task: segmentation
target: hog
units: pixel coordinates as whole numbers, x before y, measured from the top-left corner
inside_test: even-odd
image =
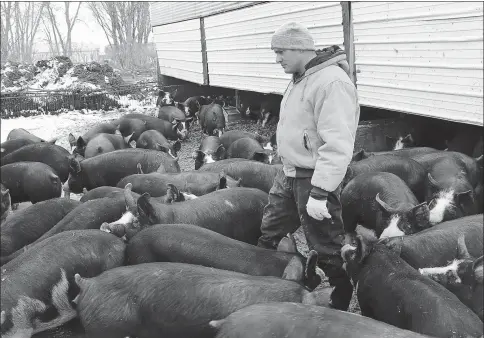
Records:
[[[335,337],[344,338],[421,338],[430,336],[418,334],[407,330],[403,330],[391,325],[363,316],[352,313],[340,311],[325,307],[286,302],[276,302],[251,305],[234,312],[224,319],[210,321],[209,324],[217,330],[216,338],[271,338],[275,337],[294,338],[331,338]]]
[[[85,149],[90,140],[99,134],[103,133],[106,134],[115,134],[119,121],[111,121],[113,122],[101,123],[96,125],[81,136],[76,139],[74,135],[71,132],[68,136],[68,140],[72,150],[74,154],[78,154],[85,157]]]
[[[138,172],[138,164],[140,164],[143,172],[149,173],[154,171],[161,172],[181,172],[177,159],[173,159],[170,155],[153,150],[141,149],[123,149],[103,154],[81,161],[75,158],[70,157],[69,170],[69,178],[64,186],[64,190],[71,191],[75,193],[81,193],[85,187],[88,190],[102,186],[115,186],[122,178]]]
[[[225,131],[227,121],[225,117],[223,108],[219,105],[215,103],[210,104],[201,106],[200,111],[198,117],[200,121],[201,128],[203,133],[212,136],[221,136]]]
[[[169,106],[173,106],[175,103],[174,98],[177,92],[177,89],[170,91],[159,90],[158,96],[156,104],[157,107]]]
[[[384,245],[375,243],[374,239],[367,240],[358,234],[356,246],[345,244],[340,251],[347,272],[356,287],[357,295],[362,315],[405,329],[424,334],[437,337],[480,337],[483,333],[482,321],[454,295],[441,285],[423,276],[401,258]]]
[[[78,291],[77,285],[73,283],[73,277],[76,272],[91,277],[98,276],[101,272],[123,265],[125,244],[115,236],[96,230],[66,231],[38,244],[30,251],[25,253],[2,267],[1,282],[1,327],[2,337],[29,337],[33,334],[54,328],[63,324],[76,317],[77,314],[71,303]]]
[[[57,138],[54,138],[50,140],[45,140],[34,135],[28,131],[22,128],[19,128],[11,130],[7,136],[7,141],[11,140],[20,139],[26,139],[30,140],[34,142],[44,142],[48,143],[55,144]]]
[[[156,262],[115,268],[105,272],[95,278],[83,278],[79,273],[74,277],[81,290],[77,307],[81,321],[89,337],[98,338],[102,337],[109,338],[131,336],[142,338],[163,336],[164,338],[187,337],[212,338],[216,332],[209,325],[209,321],[215,318],[223,318],[235,311],[251,304],[274,301],[285,301],[319,305],[327,305],[329,301],[328,288],[311,292],[296,282],[275,277],[259,276],[250,276],[236,272],[180,263],[160,263]],[[112,309],[126,309],[126,311],[112,311]]]
[[[392,173],[380,172],[374,173],[364,173],[357,176],[346,185],[341,194],[342,215],[345,232],[351,235],[355,235],[356,225],[360,224],[369,229],[374,230],[376,236],[381,238],[412,234],[429,227],[429,210],[426,202],[419,204],[415,196],[402,179]]]
[[[226,153],[226,148],[222,145],[220,137],[215,136],[206,136],[202,141],[200,145],[199,149],[192,154],[192,158],[195,159],[195,170],[197,170],[203,165],[207,163],[212,163],[220,160],[225,159]]]
[[[237,180],[241,180],[239,184],[243,187],[247,187],[256,188],[268,193],[272,187],[276,174],[282,171],[282,165],[270,165],[255,161],[244,159],[232,158],[212,163],[206,164],[197,171],[203,172],[207,171],[214,172],[219,172],[223,170],[227,175]]]
[[[20,139],[15,139],[6,141],[1,143],[0,147],[1,153],[0,151],[0,156],[2,157],[9,154],[10,153],[15,151],[26,145],[28,145],[36,143],[35,141],[28,139],[18,138]]]
[[[128,148],[128,146],[125,141],[123,137],[120,135],[102,133],[93,137],[88,143],[85,149],[85,158],[89,158],[105,153]]]
[[[138,138],[148,129],[146,121],[136,118],[126,118],[124,117],[120,119],[118,128],[116,133],[122,135],[122,136],[127,144],[131,144],[133,141],[137,142]]]
[[[0,167],[1,182],[9,191],[12,204],[29,201],[33,204],[42,201],[61,196],[62,183],[58,175],[51,167],[46,164],[38,162],[15,162],[15,163],[4,165]]]
[[[348,167],[347,171],[343,180],[343,187],[355,177],[363,173],[376,172],[386,172],[394,174],[403,180],[410,189],[416,196],[418,201],[423,202],[425,199],[425,183],[427,178],[425,169],[417,162],[411,159],[398,156],[382,155],[380,156],[373,156],[360,161],[351,163]]]
[[[316,273],[317,253],[313,250],[306,260],[297,250],[295,239],[289,234],[281,240],[276,251],[261,248],[232,239],[210,230],[193,225],[185,224],[165,224],[163,225],[154,225],[139,232],[129,242],[126,253],[126,263],[132,265],[153,262],[176,262],[192,264],[239,272],[255,276],[274,276],[297,281],[312,290],[320,284],[321,279]],[[173,243],[184,243],[177,251],[172,249]],[[220,252],[225,252],[221,257]]]
[[[164,152],[170,155],[174,158],[178,158],[177,154],[181,147],[181,142],[177,140],[177,141],[172,144],[170,144],[166,138],[159,132],[155,130],[147,130],[142,133],[136,142],[136,147],[139,148],[156,150]]]
[[[173,120],[173,122],[169,122],[165,120],[160,119],[156,117],[149,116],[142,114],[126,114],[122,119],[137,119],[145,122],[146,129],[142,131],[149,130],[157,130],[164,136],[168,139],[176,141],[177,139],[183,140],[188,138],[188,130],[185,123],[184,125],[181,121]]]
[[[180,190],[197,196],[201,196],[217,190],[229,187],[233,188],[239,186],[241,183],[228,176],[223,173],[199,172],[195,171],[192,172],[184,172],[177,174],[162,174],[158,173],[144,174],[136,174],[128,176],[119,181],[117,185],[118,188],[123,188],[130,182],[133,186],[133,191],[140,194],[147,193],[155,197],[164,195],[170,183]]]
[[[264,143],[264,138],[260,135],[258,134],[240,130],[231,130],[226,132],[221,136],[220,137],[220,141],[222,145],[223,145],[225,149],[229,149],[230,145],[234,142],[242,138],[251,138],[262,144]]]
[[[267,201],[268,195],[260,190],[251,188],[234,188],[218,190],[190,201],[166,205],[158,203],[151,199],[149,194],[145,193],[136,201],[126,193],[126,212],[121,218],[103,229],[110,230],[116,227],[116,232],[122,236],[126,234],[128,240],[143,228],[156,224],[193,224],[216,232],[231,238],[247,243],[255,245],[260,235],[260,225],[263,209]]]
[[[265,149],[261,146],[259,142],[251,138],[242,138],[233,142],[230,146],[227,151],[227,158],[244,158],[268,164],[272,164],[273,160],[277,154],[272,150]]]
[[[362,149],[359,151],[354,153],[353,156],[352,161],[360,161],[367,158],[371,156],[386,155],[398,156],[403,157],[410,158],[416,155],[425,154],[434,152],[438,152],[438,150],[430,147],[413,147],[409,148],[405,148],[397,150],[385,151],[372,152],[368,152]]]
[[[17,150],[1,158],[1,166],[18,162],[39,162],[44,163],[51,167],[63,183],[67,180],[69,172],[69,163],[68,158],[70,154],[67,150],[59,146],[43,142],[24,146]]]
[[[71,211],[82,203],[77,201],[63,198],[54,198],[34,204],[17,212],[7,219],[0,229],[0,256],[7,256],[14,252],[35,241],[59,222]]]

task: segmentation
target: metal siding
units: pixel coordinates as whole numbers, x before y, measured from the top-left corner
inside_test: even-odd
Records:
[[[352,2],[352,8],[358,89],[360,104],[483,126],[483,2]]]
[[[150,18],[152,27],[203,17],[220,12],[232,10],[257,3],[259,2],[215,2],[211,1],[199,2],[165,2],[150,2]]]
[[[205,27],[207,46],[207,54],[210,85],[268,93],[283,93],[291,78],[275,61],[275,55],[270,46],[271,37],[275,30],[285,23],[291,21],[296,21],[307,26],[314,37],[316,42],[316,48],[321,48],[333,45],[338,45],[343,49],[343,32],[341,6],[339,2],[272,2],[205,18]]]
[[[188,21],[160,26],[153,27],[153,32],[159,63],[160,74],[170,76],[200,84],[203,84],[203,68],[200,35],[200,18]]]

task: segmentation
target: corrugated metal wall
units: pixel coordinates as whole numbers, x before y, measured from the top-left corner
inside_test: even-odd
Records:
[[[154,39],[158,56],[160,73],[164,75],[170,76],[200,84],[203,84],[203,67],[200,36],[200,19],[194,19],[177,23],[154,27],[153,28]]]
[[[150,2],[150,18],[152,27],[172,23],[203,17],[217,13],[247,6],[258,2],[253,1],[249,2],[217,2],[213,1],[201,2],[179,2],[161,1],[159,2]]]
[[[361,104],[478,125],[483,125],[483,2],[351,2],[352,9],[357,76],[357,85]]]
[[[272,2],[212,16],[205,18],[208,69],[210,85],[266,93],[283,93],[289,82],[291,75],[286,75],[280,65],[275,63],[275,54],[270,48],[271,36],[278,27],[289,21],[296,21],[307,26],[315,38],[317,49],[336,44],[343,48],[343,34],[341,6],[339,2]]]

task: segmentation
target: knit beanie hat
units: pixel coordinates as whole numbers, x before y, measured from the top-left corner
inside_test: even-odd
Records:
[[[271,44],[271,49],[287,49],[306,50],[310,50],[314,51],[315,49],[314,39],[308,29],[302,25],[295,22],[290,22],[285,24],[278,28],[272,37]]]

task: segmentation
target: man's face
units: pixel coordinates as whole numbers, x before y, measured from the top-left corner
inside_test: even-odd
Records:
[[[301,65],[301,53],[299,50],[281,49],[273,49],[276,54],[276,63],[280,63],[283,68],[285,73],[292,74],[296,73],[300,71]]]

